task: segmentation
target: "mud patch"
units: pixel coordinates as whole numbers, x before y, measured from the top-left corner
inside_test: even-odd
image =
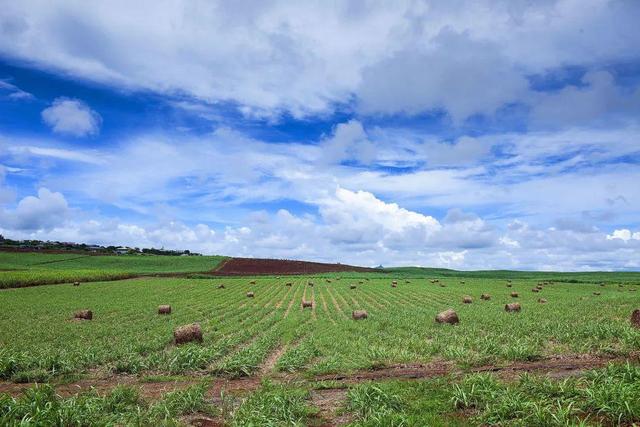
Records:
[[[345,405],[347,397],[347,389],[326,389],[324,390],[315,390],[311,392],[311,402],[314,407],[318,409],[317,419],[319,417],[319,425],[323,427],[346,425],[352,421],[352,417],[345,413],[343,414],[339,412]]]

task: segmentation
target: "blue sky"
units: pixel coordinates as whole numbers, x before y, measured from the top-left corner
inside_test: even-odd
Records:
[[[29,0],[4,4],[0,12],[0,233],[8,237],[185,249],[227,255],[293,258],[370,265],[416,265],[471,269],[640,270],[640,72],[640,3],[625,1],[559,1],[349,2],[148,2],[42,2]]]

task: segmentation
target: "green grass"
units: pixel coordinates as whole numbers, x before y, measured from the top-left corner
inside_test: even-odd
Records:
[[[449,377],[437,379],[407,382],[393,381],[382,383],[366,383],[350,388],[345,409],[354,416],[354,426],[425,426],[487,425],[540,426],[621,425],[629,425],[640,420],[640,367],[628,364],[612,364],[605,368],[592,371],[582,377],[557,380],[524,374],[514,382],[504,382],[492,374],[479,374],[469,375],[461,379]]]
[[[56,285],[0,291],[0,378],[17,380],[32,375],[66,375],[96,368],[118,373],[143,373],[147,371],[170,374],[198,371],[233,376],[252,375],[276,348],[285,347],[274,369],[308,375],[350,371],[404,363],[427,362],[438,359],[451,360],[463,367],[493,363],[534,360],[557,353],[592,353],[624,357],[640,347],[640,330],[630,327],[629,319],[632,310],[640,306],[640,293],[630,291],[631,286],[559,283],[547,286],[538,294],[530,290],[536,282],[515,280],[511,289],[502,280],[468,279],[464,285],[457,280],[443,279],[444,288],[423,279],[391,288],[387,279],[370,280],[351,291],[347,279],[326,283],[317,280],[314,288],[306,286],[306,277],[279,279],[271,277],[258,278],[253,286],[244,278],[185,279],[151,277],[124,281],[86,283],[78,287]],[[171,345],[174,327],[198,321],[204,330],[204,344],[178,347]],[[458,326],[435,324],[435,313],[451,307],[458,312],[461,322]],[[513,289],[519,292],[523,312],[511,314],[504,312],[504,303],[513,301],[509,294]],[[94,312],[94,320],[87,322],[70,321],[74,311],[87,308]],[[369,319],[356,322],[349,318],[353,309],[366,309]],[[156,311],[159,304],[172,304],[171,316],[158,316]],[[315,305],[313,310],[299,308],[304,293]],[[474,304],[462,304],[462,295],[474,296]],[[492,295],[491,301],[481,301],[478,296],[486,291]],[[539,304],[536,299],[542,296],[548,299],[548,304]],[[255,290],[255,298],[246,298],[245,292]],[[283,286],[286,281],[294,281],[293,287]],[[223,282],[227,289],[216,289]]]
[[[216,415],[218,411],[205,401],[206,385],[202,384],[186,389],[165,394],[163,398],[155,402],[148,402],[141,398],[136,388],[118,386],[106,395],[101,395],[93,391],[66,398],[57,395],[52,387],[47,385],[27,389],[22,396],[15,398],[0,394],[0,425],[7,426],[68,426],[109,425],[179,425],[181,416],[196,413]]]
[[[640,306],[640,288],[637,273],[605,273],[560,275],[553,273],[472,272],[468,273],[419,269],[387,270],[383,273],[338,273],[313,276],[314,287],[308,286],[309,276],[266,277],[153,277],[155,273],[204,271],[214,269],[222,257],[92,256],[0,253],[0,287],[45,282],[50,279],[63,282],[99,280],[76,287],[69,285],[0,289],[0,382],[57,384],[94,376],[137,375],[142,384],[198,376],[206,378],[287,375],[296,379],[295,384],[266,382],[255,392],[238,396],[225,395],[216,409],[210,405],[204,384],[151,401],[144,400],[134,388],[118,388],[104,396],[91,392],[68,398],[57,396],[49,386],[32,389],[21,397],[0,396],[0,425],[174,425],[183,422],[186,414],[202,413],[224,418],[231,425],[311,425],[320,421],[310,399],[310,390],[341,385],[315,381],[315,376],[404,364],[450,361],[463,370],[474,366],[536,360],[558,354],[591,354],[628,358],[640,348],[640,330],[630,326],[630,313]],[[622,364],[595,371],[584,377],[558,381],[528,376],[506,383],[491,375],[472,375],[411,382],[396,381],[368,383],[350,387],[343,410],[357,426],[488,425],[626,425],[639,421],[639,367]],[[172,341],[174,328],[198,321],[204,333],[204,343],[175,346]],[[456,310],[462,322],[455,326],[434,323],[434,315],[448,307]],[[70,318],[78,309],[92,309],[95,319],[79,323]],[[517,300],[523,305],[521,313],[505,313],[504,304]],[[352,321],[350,313],[356,309],[368,310],[368,320]],[[158,316],[157,306],[170,303],[172,315]],[[539,281],[554,280],[539,293],[530,291]],[[314,300],[314,309],[301,309],[301,299]],[[131,274],[147,276],[128,280],[110,281]],[[463,295],[473,296],[473,304],[462,304]],[[482,292],[492,295],[489,301],[480,301]],[[391,278],[398,278],[398,288],[390,287]],[[509,296],[512,290],[521,294],[516,300]],[[255,298],[246,298],[246,291],[255,291]],[[536,302],[541,297],[548,299],[546,305]],[[441,283],[431,283],[429,279],[438,277]],[[506,287],[507,279],[513,280],[511,289]]]
[[[111,280],[125,278],[143,274],[182,273],[212,271],[226,258],[217,256],[192,256],[188,257],[174,256],[140,255],[98,256],[71,254],[52,254],[0,252],[0,288],[23,287],[47,284],[62,283],[77,281],[92,281]]]

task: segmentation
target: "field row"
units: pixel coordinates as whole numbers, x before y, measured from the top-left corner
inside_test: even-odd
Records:
[[[3,290],[0,297],[0,377],[17,381],[45,380],[53,375],[74,373],[94,366],[120,373],[155,371],[177,373],[200,371],[234,376],[251,375],[263,370],[302,371],[312,374],[339,372],[402,363],[426,362],[435,358],[471,365],[517,360],[534,360],[549,354],[590,352],[623,355],[640,348],[640,331],[629,326],[629,315],[640,303],[635,285],[555,284],[544,286],[539,294],[531,291],[535,281],[514,281],[510,289],[503,280],[467,279],[442,279],[436,284],[425,279],[400,281],[395,289],[388,279],[325,280],[305,277],[281,278],[257,278],[254,285],[247,278],[193,279],[148,278],[111,282],[85,283],[78,287],[63,285]],[[204,332],[204,343],[176,347],[171,341],[174,327],[198,321]],[[461,321],[457,326],[435,324],[434,316],[446,308],[456,309]],[[71,320],[73,312],[80,309],[92,309],[94,320],[81,322]],[[514,300],[523,304],[521,313],[509,314],[504,311],[504,304]],[[168,303],[173,307],[171,316],[158,316],[157,306]],[[362,321],[352,321],[352,310],[367,310],[368,318]],[[313,301],[312,308],[302,309],[302,300]],[[465,294],[473,297],[473,304],[462,304]],[[489,301],[480,301],[482,292],[492,295]],[[542,296],[548,301],[545,305],[536,301]],[[249,291],[255,292],[253,299],[246,296]],[[511,297],[510,292],[519,292],[518,298]]]

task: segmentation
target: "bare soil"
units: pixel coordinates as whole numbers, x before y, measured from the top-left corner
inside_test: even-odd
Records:
[[[377,269],[340,264],[332,264],[292,260],[270,259],[246,258],[230,258],[223,262],[212,274],[229,276],[256,275],[301,275],[336,272],[380,272]]]

